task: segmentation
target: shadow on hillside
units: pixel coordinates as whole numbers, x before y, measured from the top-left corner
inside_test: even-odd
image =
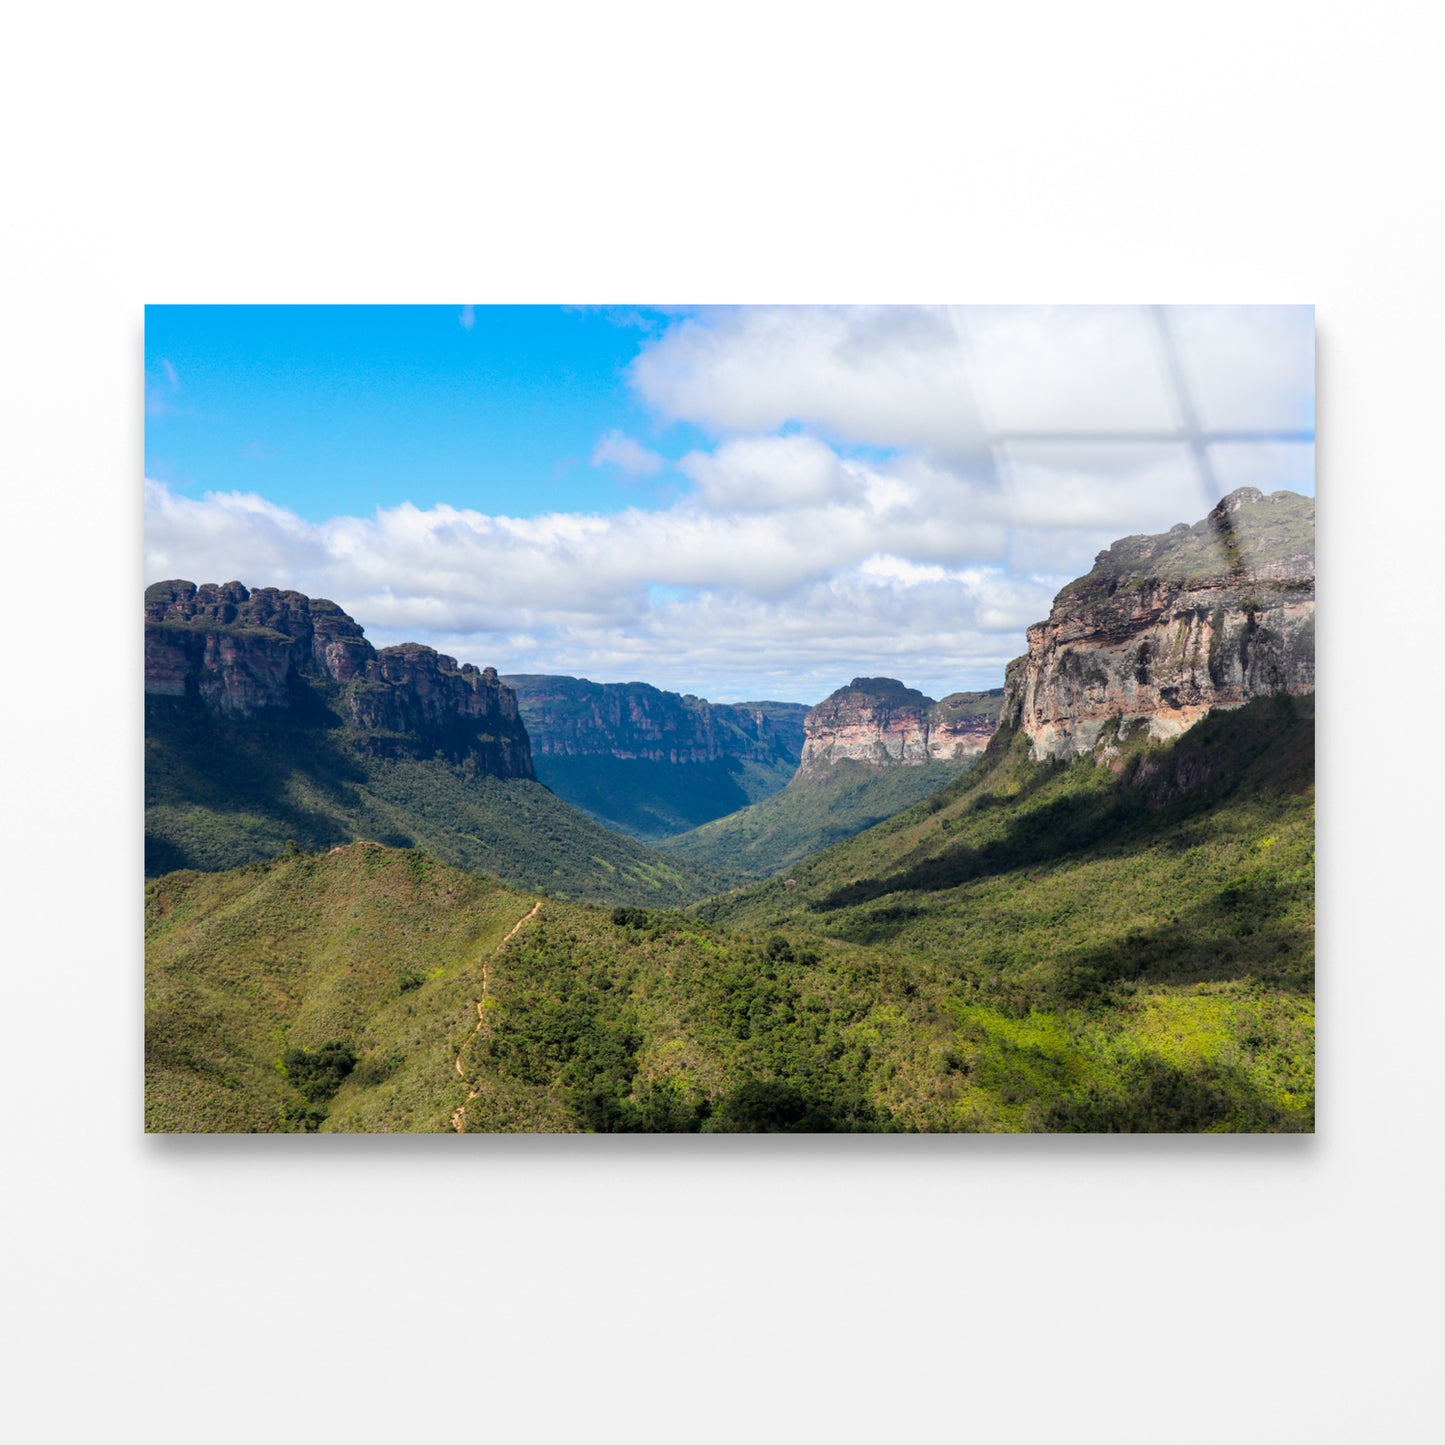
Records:
[[[1239,1071],[1216,1065],[1181,1068],[1151,1053],[1130,1061],[1123,1071],[1122,1088],[1096,1091],[1049,1106],[1044,1127],[1051,1133],[1117,1134],[1121,1133],[1186,1134],[1220,1130],[1251,1133],[1296,1133],[1312,1129],[1312,1116],[1284,1109],[1259,1095]]]
[[[263,718],[219,725],[193,704],[148,701],[146,720],[146,808],[183,807],[187,815],[207,813],[266,819],[264,833],[280,847],[290,837],[304,849],[319,849],[347,841],[350,835],[324,808],[298,805],[290,790],[299,772],[324,801],[341,812],[355,811],[357,786],[367,781],[364,769],[335,742],[340,719],[317,701],[301,726]],[[204,823],[197,823],[201,834],[188,841],[163,831],[148,831],[146,842],[147,877],[185,867],[215,867]],[[244,859],[229,857],[230,847],[221,867]]]
[[[899,893],[940,891],[1004,873],[1148,846],[1179,830],[1181,822],[1218,805],[1247,782],[1259,794],[1301,793],[1313,784],[1313,708],[1290,698],[1261,699],[1238,711],[1211,716],[1168,749],[1147,755],[1155,767],[1147,786],[1136,786],[1133,765],[1109,788],[1063,795],[1017,815],[1002,836],[977,846],[959,844],[882,877],[854,881],[809,904],[810,912],[829,913]],[[963,816],[995,808],[1015,810],[1059,775],[1056,767],[1037,766],[1018,793],[1002,797],[981,790]]]
[[[1023,1017],[1034,1003],[1080,1003],[1104,993],[1118,983],[1192,984],[1253,979],[1289,992],[1312,993],[1312,946],[1295,923],[1286,923],[1289,903],[1295,902],[1290,885],[1273,879],[1242,877],[1211,890],[1177,912],[1171,920],[1150,930],[1135,929],[1105,943],[1070,949],[1062,936],[1058,953],[1054,955],[1044,997],[1036,981],[1026,988],[1009,980],[1025,964],[997,952],[986,952],[978,962],[983,974],[993,974],[982,1001]],[[875,946],[893,941],[910,921],[927,915],[929,909],[915,904],[895,903],[856,914],[834,933],[850,942]]]

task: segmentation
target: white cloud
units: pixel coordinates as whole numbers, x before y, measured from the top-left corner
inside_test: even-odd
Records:
[[[1255,486],[1266,492],[1282,488],[1313,495],[1315,484],[1315,449],[1312,442],[1300,443],[1282,443],[1216,444],[1210,448],[1210,456],[1219,489],[1224,493],[1242,486]]]
[[[1169,318],[1204,428],[1311,432],[1314,426],[1314,326],[1311,306],[1222,306],[1170,308]]]
[[[665,457],[645,447],[615,428],[602,436],[596,444],[590,459],[593,466],[610,464],[629,476],[649,476],[657,474],[665,464]]]
[[[1181,421],[1175,406],[1153,318],[1141,307],[985,307],[967,309],[958,324],[972,357],[981,413],[994,433],[1032,433],[1142,431],[1172,431]]]
[[[1200,519],[1217,499],[1186,440],[1160,440],[1186,419],[1173,384],[1174,359],[1190,378],[1193,409],[1212,424],[1287,429],[1304,413],[1309,312],[1295,308],[1168,311],[1127,308],[753,308],[704,313],[672,323],[633,363],[632,384],[663,419],[709,428],[717,439],[676,464],[693,489],[664,508],[513,518],[452,507],[406,505],[314,524],[253,494],[211,494],[197,501],[147,482],[147,576],[290,586],[345,606],[378,644],[414,638],[502,671],[575,672],[605,681],[636,678],[721,699],[772,696],[812,702],[855,674],[888,673],[933,693],[995,685],[1062,583],[1089,570],[1096,552],[1118,537]],[[1307,487],[1313,448],[1233,442],[1209,450],[1219,486]],[[661,472],[665,459],[616,429],[599,438],[591,460],[639,477]]]
[[[694,451],[682,459],[678,468],[696,484],[698,497],[711,511],[752,513],[798,507],[857,503],[865,492],[864,469],[842,462],[830,448],[808,435],[745,437],[727,442],[713,452]]]
[[[794,423],[840,442],[924,452],[957,463],[981,455],[991,439],[1018,433],[1060,436],[1131,433],[1157,437],[1183,426],[1190,398],[1181,406],[1169,353],[1174,350],[1200,420],[1208,427],[1290,430],[1313,425],[1313,317],[1309,307],[1107,307],[760,307],[711,310],[675,323],[640,353],[629,372],[636,392],[664,419],[687,421],[720,433],[773,431]]]
[[[461,307],[458,318],[458,322],[463,329],[472,330],[475,324],[475,311],[473,305],[468,304]]]
[[[1027,442],[1010,444],[1002,450],[1003,491],[1012,517],[1021,525],[1057,529],[1125,526],[1125,534],[1163,531],[1178,521],[1198,521],[1219,498],[1207,492],[1191,450],[1181,444],[1147,444]]]
[[[953,452],[981,435],[966,358],[953,313],[940,307],[815,308],[769,307],[721,310],[678,322],[642,351],[629,372],[637,393],[665,418],[690,421],[719,432],[768,432],[794,422],[841,439],[884,446],[917,445]]]
[[[285,586],[333,599],[359,619],[378,643],[415,638],[502,670],[580,672],[610,681],[633,677],[718,697],[758,696],[767,681],[775,694],[809,700],[859,672],[888,672],[933,691],[999,684],[1005,662],[1023,649],[1025,626],[1043,617],[1060,583],[1087,570],[1098,547],[1156,517],[1161,525],[1203,514],[1177,501],[1187,483],[1169,456],[1129,469],[1071,447],[1039,450],[1001,480],[906,459],[872,466],[843,458],[812,436],[738,438],[686,462],[698,491],[663,509],[511,518],[439,505],[424,510],[409,504],[314,524],[253,494],[210,494],[196,501],[147,482],[147,576]]]

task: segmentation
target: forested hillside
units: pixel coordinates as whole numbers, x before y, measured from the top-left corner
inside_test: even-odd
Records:
[[[1295,1130],[1313,1127],[1312,720],[1310,701],[1284,697],[1218,716],[1169,745],[1119,739],[1113,757],[1030,763],[1022,734],[1001,734],[982,764],[921,805],[797,866],[793,889],[776,879],[682,912],[628,904],[611,909],[539,898],[448,867],[419,852],[358,843],[335,853],[282,858],[221,874],[177,873],[148,885],[148,1127],[153,1129],[498,1130]]]
[[[602,826],[528,778],[498,778],[443,757],[375,757],[356,749],[347,730],[334,725],[317,696],[313,711],[275,712],[249,719],[220,719],[182,700],[148,699],[146,735],[146,870],[149,877],[183,868],[220,869],[276,856],[294,845],[305,852],[365,838],[399,847],[418,846],[460,867],[492,873],[515,884],[593,900],[644,899],[673,906],[716,890],[724,879],[679,859],[669,858]]]
[[[742,881],[770,877],[802,858],[906,809],[951,781],[968,762],[923,761],[907,766],[885,767],[844,759],[814,770],[798,772],[784,789],[749,807],[659,843],[660,850],[694,866],[715,869]]]

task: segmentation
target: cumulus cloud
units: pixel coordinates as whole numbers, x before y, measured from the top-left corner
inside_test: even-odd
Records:
[[[1182,364],[1204,428],[1215,430],[1314,431],[1314,309],[1306,306],[1223,306],[1170,308],[1167,318],[1179,344]]]
[[[610,681],[633,677],[718,697],[757,696],[764,681],[783,696],[812,700],[859,671],[887,671],[935,691],[999,684],[1005,662],[1023,649],[1025,626],[1045,615],[1056,587],[1087,569],[1097,549],[1122,533],[1203,515],[1189,500],[1190,473],[1171,453],[1127,466],[1071,448],[1025,456],[1002,478],[905,458],[870,464],[844,458],[813,436],[739,438],[686,461],[697,491],[664,509],[514,518],[439,505],[424,510],[409,504],[314,524],[251,493],[178,497],[160,482],[147,482],[147,576],[288,586],[338,601],[380,642],[415,638],[502,670],[583,672]]]
[[[628,476],[651,476],[657,474],[665,464],[665,457],[645,447],[619,430],[613,429],[602,436],[596,444],[590,459],[593,466],[612,465]]]
[[[936,473],[895,474],[843,459],[812,437],[742,439],[691,461],[699,491],[665,509],[507,518],[442,505],[423,510],[410,504],[315,524],[254,494],[224,493],[189,500],[154,480],[146,484],[146,576],[291,587],[338,601],[380,642],[414,638],[507,670],[581,670],[608,679],[639,678],[710,695],[757,696],[764,681],[786,696],[821,695],[862,668],[898,672],[935,688],[997,684],[1028,623],[1045,614],[1058,578],[1018,578],[1003,571],[1010,535],[1004,503],[984,510],[979,483]]]
[[[1194,393],[1192,409],[1205,427],[1290,431],[1313,426],[1313,315],[1309,307],[770,307],[721,309],[682,319],[646,346],[630,367],[635,392],[663,418],[690,422],[720,433],[775,431],[793,422],[840,442],[923,452],[956,461],[976,456],[990,444],[1013,437],[1138,434],[1155,439],[1186,427],[1175,372]]]
[[[842,462],[835,452],[811,436],[801,435],[752,437],[730,441],[713,452],[696,451],[683,458],[678,467],[696,484],[697,496],[712,511],[766,512],[805,506],[854,505],[865,496],[865,469]]]
[[[1027,433],[1156,432],[1174,429],[1182,421],[1172,396],[1167,366],[1161,354],[1161,340],[1152,313],[1137,307],[971,307],[959,320],[959,333],[971,356],[982,416],[993,434]]]
[[[1221,443],[1209,447],[1210,461],[1220,490],[1226,492],[1241,486],[1256,486],[1266,493],[1281,488],[1307,493],[1314,492],[1315,450],[1313,442],[1299,443]]]
[[[449,506],[401,506],[313,523],[252,493],[209,494],[196,501],[147,482],[147,576],[288,586],[339,602],[379,645],[413,638],[501,671],[582,673],[604,682],[637,678],[726,701],[767,696],[813,702],[855,674],[893,674],[938,696],[958,688],[996,686],[1062,583],[1088,570],[1096,552],[1121,536],[1197,520],[1233,485],[1312,489],[1313,446],[1289,439],[1312,424],[1312,319],[1302,308],[736,308],[678,318],[647,339],[630,372],[632,386],[663,422],[686,422],[712,436],[675,465],[692,486],[664,508],[513,518]],[[655,476],[667,462],[617,429],[598,439],[591,461],[633,476]]]
[[[764,307],[723,310],[681,320],[641,352],[631,366],[630,378],[639,395],[664,418],[689,421],[718,432],[769,432],[793,422],[839,439],[883,446],[919,445],[952,451],[982,437],[965,348],[960,342],[955,313],[945,308],[880,307],[846,308]]]
[[[1208,494],[1192,453],[1184,445],[1028,442],[1007,445],[1002,452],[1003,491],[1011,516],[1024,525],[1044,528],[1109,527],[1125,524],[1129,533],[1164,531],[1176,522],[1198,520],[1219,498]]]

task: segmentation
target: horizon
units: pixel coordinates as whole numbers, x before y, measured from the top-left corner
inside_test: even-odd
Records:
[[[718,702],[815,702],[856,676],[894,676],[932,697],[994,688],[1057,592],[1115,540],[1194,522],[1239,485],[1314,495],[1313,309],[1309,307],[729,307],[684,309],[521,307],[166,307],[146,308],[146,580],[234,578],[335,600],[379,647],[412,640],[506,675],[537,674],[645,684]]]

